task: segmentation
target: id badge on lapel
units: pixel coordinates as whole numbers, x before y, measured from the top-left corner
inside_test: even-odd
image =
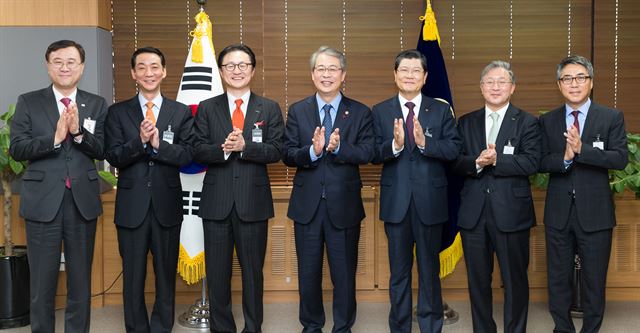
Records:
[[[163,141],[164,141],[170,144],[173,144],[174,140],[174,134],[171,130],[171,125],[169,125],[167,131],[166,129],[163,133]]]
[[[257,124],[254,124],[254,127],[251,132],[252,134],[252,142],[257,143],[262,143],[263,134],[262,133],[262,129],[259,128],[259,124],[255,123]]]
[[[596,139],[593,143],[593,147],[596,148],[601,149],[599,150],[604,150],[604,142],[600,140],[600,134],[598,134],[596,135]]]
[[[96,124],[96,120],[92,120],[89,116],[88,118],[85,118],[83,122],[83,128],[85,129],[92,134],[94,134]]]
[[[503,149],[503,154],[508,155],[513,155],[515,149],[513,145],[512,147],[511,140],[512,139],[509,139]]]

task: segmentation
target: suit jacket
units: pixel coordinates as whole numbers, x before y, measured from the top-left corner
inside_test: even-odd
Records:
[[[383,222],[399,223],[403,220],[409,208],[410,198],[414,200],[421,222],[428,226],[446,222],[448,218],[446,162],[455,159],[459,153],[461,142],[456,127],[455,120],[448,104],[428,97],[423,94],[417,117],[426,135],[426,147],[422,153],[418,147],[409,148],[408,135],[405,135],[405,147],[396,158],[392,151],[393,139],[394,119],[403,118],[401,106],[397,95],[378,104],[373,107],[375,139],[375,163],[383,163],[381,179],[380,218]],[[407,129],[405,123],[405,134]]]
[[[288,114],[285,137],[283,162],[288,166],[297,168],[288,210],[288,217],[299,223],[307,224],[312,220],[319,205],[324,187],[331,222],[338,228],[347,228],[357,225],[365,216],[361,195],[362,184],[359,171],[359,165],[369,163],[373,157],[373,137],[371,113],[368,107],[343,95],[337,111],[332,129],[340,128],[340,144],[338,154],[324,152],[321,158],[312,163],[309,153],[315,128],[322,127],[315,94],[291,105]]]
[[[525,230],[535,225],[535,213],[528,176],[537,172],[540,162],[541,146],[541,137],[537,118],[510,104],[503,119],[496,141],[497,160],[495,166],[487,166],[477,173],[475,160],[487,146],[485,131],[485,107],[460,117],[458,126],[460,134],[463,139],[463,149],[453,166],[455,172],[465,177],[464,186],[461,192],[461,202],[459,210],[458,227],[465,229],[471,229],[475,227],[480,218],[487,194],[491,196],[490,204],[497,227],[501,232],[511,232]],[[504,147],[510,143],[514,150],[512,154],[504,154]]]
[[[94,134],[85,129],[81,144],[71,140],[63,142],[60,148],[54,148],[54,139],[57,121],[60,117],[55,96],[51,86],[43,89],[24,94],[19,97],[11,127],[11,139],[9,151],[14,160],[30,162],[22,178],[20,214],[25,219],[41,222],[49,222],[53,220],[60,208],[65,190],[65,178],[69,175],[71,182],[71,188],[75,204],[83,218],[87,220],[95,219],[103,212],[99,194],[99,179],[94,160],[102,160],[104,153],[104,135],[103,128],[107,107],[106,101],[102,97],[77,89],[76,102],[78,106],[80,126],[88,118],[96,121]]]
[[[199,103],[196,119],[196,148],[195,161],[207,165],[208,169],[204,179],[199,216],[204,219],[222,220],[228,217],[234,204],[241,221],[259,221],[266,220],[274,216],[271,188],[266,165],[280,160],[284,124],[280,107],[276,102],[251,93],[247,107],[243,130],[245,145],[243,153],[233,152],[226,161],[221,146],[233,129],[227,95],[224,93]],[[252,131],[257,125],[262,131],[262,142],[252,142]]]
[[[628,161],[627,143],[622,112],[607,107],[592,103],[587,114],[581,137],[582,144],[581,153],[574,157],[573,163],[566,170],[563,163],[566,140],[563,134],[566,130],[565,109],[564,105],[539,117],[542,130],[542,152],[541,171],[550,173],[544,217],[545,226],[563,230],[568,220],[572,194],[575,190],[575,202],[579,223],[585,231],[590,232],[613,228],[615,224],[615,214],[612,195],[609,185],[608,169],[624,169]],[[604,150],[593,147],[593,142],[599,139],[604,145]]]
[[[143,145],[140,138],[140,125],[144,118],[138,95],[128,100],[114,104],[109,109],[105,127],[107,148],[106,158],[109,163],[118,169],[119,175],[115,211],[115,225],[123,227],[134,228],[140,225],[147,214],[150,202],[158,222],[164,226],[177,226],[183,221],[182,196],[179,168],[190,163],[192,159],[193,129],[193,119],[190,109],[185,105],[164,97],[160,109],[156,124],[160,137],[159,149],[155,153],[150,143]],[[163,134],[170,127],[174,134],[173,143],[163,141]]]

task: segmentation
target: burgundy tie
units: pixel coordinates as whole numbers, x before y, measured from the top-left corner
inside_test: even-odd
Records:
[[[578,131],[579,134],[580,132],[580,127],[579,123],[578,116],[580,112],[579,110],[576,110],[571,112],[572,116],[573,114],[574,120],[573,125],[575,126]]]
[[[409,110],[409,112],[406,118],[407,136],[409,143],[409,149],[412,150],[415,145],[414,130],[414,115],[415,117],[414,110],[415,104],[412,102],[408,102],[404,104]]]
[[[65,107],[66,108],[68,108],[70,104],[71,100],[71,99],[67,97],[64,97],[60,100]],[[69,175],[67,173],[67,175],[65,178],[65,187],[69,189],[71,188],[71,183]],[[69,141],[70,141],[70,137],[68,134],[66,140]]]

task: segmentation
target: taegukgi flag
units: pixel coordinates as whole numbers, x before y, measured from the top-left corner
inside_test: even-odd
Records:
[[[200,101],[219,95],[224,92],[219,74],[212,38],[212,24],[207,14],[203,10],[195,16],[197,27],[190,33],[193,39],[185,65],[176,100],[189,106],[194,116],[197,111],[197,107]],[[203,181],[206,167],[193,162],[191,165],[181,168],[181,179],[183,194],[183,222],[181,227],[179,257],[177,270],[180,275],[189,285],[201,280],[205,275],[204,240],[202,220],[198,215]]]

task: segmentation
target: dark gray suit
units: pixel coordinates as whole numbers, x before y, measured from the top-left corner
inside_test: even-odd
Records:
[[[461,232],[468,278],[474,332],[496,332],[496,325],[492,315],[492,294],[491,285],[494,255],[497,256],[504,285],[504,333],[526,332],[529,293],[527,271],[529,260],[529,230],[535,223],[535,214],[528,176],[537,172],[540,159],[540,131],[537,118],[509,104],[499,130],[496,142],[497,157],[495,166],[486,166],[478,173],[475,160],[486,147],[485,107],[465,115],[459,119],[459,131],[463,141],[463,149],[453,166],[454,170],[465,178],[461,195],[458,222]],[[514,148],[512,154],[504,154],[507,144]]]
[[[91,280],[91,267],[95,237],[96,219],[102,213],[98,176],[94,160],[104,158],[103,126],[107,105],[102,97],[80,90],[76,94],[80,125],[88,118],[96,121],[94,134],[85,129],[81,143],[70,140],[64,141],[59,149],[54,147],[54,139],[59,113],[55,96],[51,87],[24,94],[19,97],[11,129],[10,153],[17,161],[28,161],[29,165],[23,176],[21,195],[20,214],[26,221],[27,241],[31,280],[31,327],[34,332],[53,332],[55,325],[54,305],[61,249],[60,245],[64,242],[67,271],[67,300],[65,332],[89,332]],[[71,188],[65,188],[65,178],[70,176]]]
[[[245,321],[245,332],[260,332],[263,319],[263,268],[268,230],[266,221],[274,215],[271,188],[266,165],[280,160],[284,125],[280,107],[276,102],[251,93],[247,107],[243,129],[245,147],[243,153],[233,152],[226,160],[221,146],[233,129],[227,93],[200,102],[196,118],[196,127],[195,161],[207,165],[208,169],[204,179],[199,215],[204,220],[205,254],[211,311],[211,328],[213,332],[235,332],[236,328],[231,309],[231,295],[230,284],[234,244],[242,270],[243,310]],[[262,142],[252,142],[252,131],[256,126],[262,130]]]
[[[144,118],[138,96],[129,100],[114,104],[109,109],[105,125],[107,149],[106,158],[119,172],[115,209],[115,223],[117,227],[119,248],[123,263],[123,288],[125,327],[128,332],[171,332],[174,322],[176,270],[179,250],[180,228],[182,221],[182,193],[179,168],[192,162],[193,120],[190,109],[185,105],[169,99],[163,98],[156,126],[160,136],[160,146],[155,152],[150,143],[143,145],[140,136],[140,125]],[[148,250],[153,254],[156,298],[150,322],[145,308],[144,293]],[[163,140],[163,133],[169,129],[175,134],[172,143]]]
[[[563,134],[566,130],[565,109],[564,105],[540,117],[540,124],[542,128],[542,151],[541,172],[549,172],[550,176],[545,205],[544,221],[547,248],[549,307],[556,326],[554,332],[575,332],[569,313],[572,298],[571,277],[574,265],[574,252],[576,247],[582,261],[584,312],[582,332],[597,332],[601,325],[604,313],[606,278],[611,246],[612,229],[615,225],[615,212],[612,193],[609,186],[608,169],[623,169],[628,161],[627,143],[622,112],[591,102],[583,128],[581,138],[582,144],[581,153],[575,156],[573,162],[567,169],[564,165],[564,153],[566,140]],[[602,141],[604,149],[600,149],[593,146],[594,141]]]

